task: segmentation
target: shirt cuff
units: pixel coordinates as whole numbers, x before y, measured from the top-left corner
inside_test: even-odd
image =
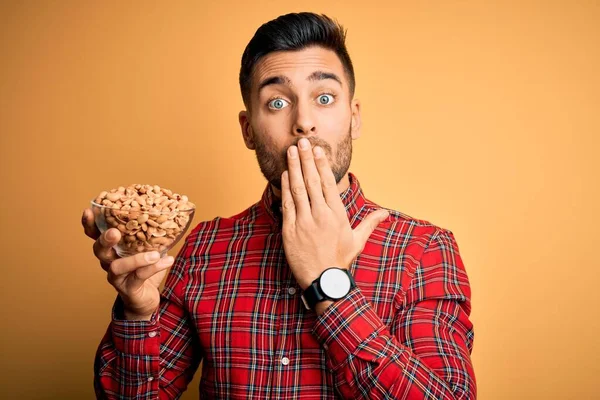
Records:
[[[379,332],[386,328],[358,287],[356,287],[344,298],[333,303],[322,315],[318,316],[312,332],[321,345],[328,353],[329,368],[335,370],[340,367],[353,355],[366,360],[372,360],[376,357],[373,353],[365,349],[367,343],[378,336]]]
[[[111,330],[113,343],[117,351],[125,354],[138,355],[159,355],[160,337],[160,330],[158,312],[153,313],[150,321],[132,321],[123,319],[123,304],[119,295],[113,306],[112,313]]]

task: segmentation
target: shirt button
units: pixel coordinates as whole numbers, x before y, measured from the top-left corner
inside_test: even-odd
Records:
[[[288,290],[289,295],[295,295],[296,293],[296,288],[294,287],[289,287]]]
[[[290,362],[289,358],[285,357],[284,356],[281,360],[281,363],[286,366],[290,363]]]
[[[150,382],[154,380],[155,379],[151,376],[147,378],[147,381]]]
[[[148,333],[148,336],[151,338],[155,337],[157,335],[157,331],[152,331]]]

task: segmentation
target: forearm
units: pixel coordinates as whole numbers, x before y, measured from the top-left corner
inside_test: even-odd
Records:
[[[94,365],[94,385],[97,397],[111,399],[134,398],[138,393],[151,394],[156,398],[159,371],[160,367],[160,327],[156,315],[152,321],[128,321],[114,318],[98,348]],[[119,306],[115,305],[114,314],[122,314],[122,309],[120,312],[115,309]]]
[[[97,397],[111,399],[134,398],[154,399],[159,398],[175,398],[183,392],[192,378],[200,360],[194,350],[192,336],[186,314],[179,305],[166,301],[161,304],[161,308],[147,321],[127,321],[116,317],[124,314],[117,300],[113,309],[113,319],[96,353],[94,385]]]
[[[409,336],[404,332],[396,332],[395,336],[383,322],[357,289],[351,293],[350,298],[338,302],[319,317],[314,333],[326,351],[328,367],[333,373],[341,393],[346,398],[393,399],[469,399],[475,397],[475,382],[469,354],[469,346],[456,329],[449,329],[438,338],[414,335],[411,348],[401,343],[397,338]],[[431,331],[435,325],[434,316],[430,315],[416,318],[415,324],[423,323],[423,327],[414,326],[411,328]],[[405,322],[399,321],[397,326],[401,326]]]

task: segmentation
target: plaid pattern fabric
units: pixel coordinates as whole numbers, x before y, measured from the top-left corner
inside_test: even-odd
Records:
[[[113,309],[113,319],[98,349],[95,365],[95,388],[98,398],[121,399],[177,399],[186,388],[200,362],[204,360],[200,390],[202,399],[328,399],[340,398],[389,399],[474,399],[476,395],[475,377],[470,357],[474,333],[469,317],[471,308],[469,282],[453,234],[449,231],[391,210],[389,217],[376,228],[350,269],[358,286],[345,298],[336,302],[321,316],[305,309],[300,298],[301,292],[287,264],[282,244],[280,206],[268,185],[261,200],[238,215],[199,223],[188,236],[167,278],[160,307],[150,321],[132,322],[119,319],[122,306],[118,298]],[[350,186],[341,196],[353,228],[379,206],[366,199],[355,176],[350,174]]]

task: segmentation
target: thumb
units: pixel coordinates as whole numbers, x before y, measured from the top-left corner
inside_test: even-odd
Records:
[[[355,244],[360,245],[361,252],[368,239],[377,226],[386,219],[389,215],[389,211],[382,209],[373,212],[368,215],[354,230],[355,236],[357,243]]]

